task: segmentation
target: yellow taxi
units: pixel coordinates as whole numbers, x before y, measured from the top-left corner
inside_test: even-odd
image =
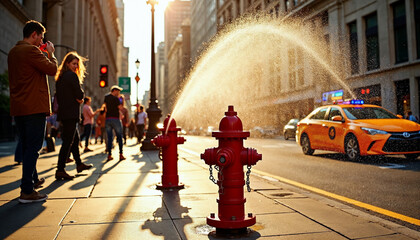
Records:
[[[420,156],[420,125],[412,121],[401,119],[401,116],[397,116],[380,106],[364,104],[363,100],[352,100],[339,105],[328,105],[317,108],[306,117],[298,123],[296,133],[296,141],[302,148],[303,153],[307,155],[312,155],[316,149],[332,151],[344,153],[348,159],[352,161],[359,160],[360,156],[377,155],[404,154],[408,159],[414,159]]]

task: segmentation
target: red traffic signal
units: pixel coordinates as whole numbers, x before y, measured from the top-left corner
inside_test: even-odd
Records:
[[[108,65],[100,65],[100,74],[99,85],[102,89],[103,88],[108,86]]]
[[[106,74],[108,71],[108,66],[106,65],[101,65],[100,72],[102,74]]]

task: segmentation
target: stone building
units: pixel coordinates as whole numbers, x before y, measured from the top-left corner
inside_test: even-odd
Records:
[[[156,97],[159,103],[159,106],[162,112],[162,116],[166,116],[170,112],[168,108],[168,87],[166,83],[165,85],[165,76],[167,76],[167,72],[165,50],[165,44],[164,42],[160,42],[157,48],[157,52],[155,53],[156,69]]]
[[[178,35],[170,49],[168,56],[168,80],[167,78],[168,86],[168,96],[167,100],[169,101],[169,109],[173,110],[175,102],[178,96],[184,85],[184,82],[186,79],[191,66],[191,56],[190,33],[190,19],[185,19],[181,27],[181,33]]]
[[[204,1],[198,0],[192,0],[191,3],[191,56],[193,63],[200,54],[206,47],[216,33],[217,31],[217,18],[216,0],[208,0]]]
[[[179,80],[180,76],[178,75],[175,77],[174,73],[181,74],[181,67],[177,66],[182,64],[182,57],[179,58],[180,63],[174,64],[176,63],[170,64],[170,58],[171,50],[173,46],[181,46],[176,42],[179,41],[179,35],[182,30],[182,26],[185,19],[190,19],[191,13],[191,1],[186,1],[176,0],[168,3],[168,5],[165,10],[164,16],[165,20],[165,43],[166,69],[165,73],[166,73],[164,81],[167,86],[167,96],[161,108],[166,110],[172,113],[172,108],[177,96],[176,95],[181,89],[178,88],[180,87]],[[175,48],[177,50],[172,52],[172,58],[177,58],[175,52],[182,54],[179,49]],[[185,36],[180,38],[185,40]],[[183,41],[184,43],[187,41]]]
[[[46,0],[33,0],[29,1],[19,0],[2,0],[0,4],[0,74],[4,74],[7,69],[7,54],[17,41],[23,39],[22,30],[25,22],[32,19],[41,22],[47,29],[45,39],[54,43],[56,49],[55,54],[60,64],[67,52],[75,50],[81,55],[89,59],[87,63],[87,74],[83,87],[87,96],[92,97],[92,105],[94,109],[101,106],[105,94],[109,92],[109,88],[99,88],[99,66],[106,63],[109,67],[109,86],[118,84],[118,76],[128,76],[127,60],[128,56],[128,49],[123,47],[123,18],[124,6],[122,0],[76,0],[68,1],[58,0],[54,1]],[[55,93],[55,81],[51,76],[49,80],[51,95]]]
[[[305,24],[309,24],[323,39],[330,53],[328,61],[331,66],[341,67],[340,77],[357,98],[363,99],[368,103],[380,105],[397,114],[404,114],[411,109],[414,115],[419,116],[420,110],[419,98],[420,66],[420,0],[391,0],[387,1],[375,0],[360,1],[356,0],[338,1],[326,0],[217,0],[217,20],[219,29],[239,16],[249,13],[263,12],[286,22],[295,18],[301,18]],[[332,93],[341,92],[344,98],[351,97],[351,93],[336,82],[327,74],[320,74],[310,68],[298,66],[306,66],[308,60],[304,57],[299,59],[295,53],[288,52],[287,57],[284,61],[288,66],[282,69],[288,69],[279,79],[280,83],[276,85],[278,89],[264,93],[260,98],[266,100],[257,106],[262,110],[261,117],[269,109],[281,109],[286,113],[275,117],[274,125],[281,126],[289,119],[302,117],[319,105],[327,104]]]

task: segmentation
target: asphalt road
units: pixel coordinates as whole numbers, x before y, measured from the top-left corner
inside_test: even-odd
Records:
[[[250,138],[244,141],[244,146],[254,148],[263,155],[263,160],[258,162],[253,168],[270,174],[288,179],[314,187],[355,200],[382,208],[397,213],[420,220],[420,158],[414,161],[408,161],[402,156],[376,157],[369,157],[360,162],[348,162],[342,154],[324,151],[315,151],[314,156],[307,156],[303,154],[300,148],[293,139],[289,140],[279,139],[262,139]],[[194,136],[185,136],[187,142],[180,147],[198,153],[203,153],[206,148],[219,146],[216,139],[208,137]]]

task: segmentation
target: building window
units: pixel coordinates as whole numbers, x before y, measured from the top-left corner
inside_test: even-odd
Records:
[[[416,39],[417,55],[417,59],[420,59],[420,0],[414,0],[414,13],[415,21]]]
[[[408,51],[407,30],[406,21],[405,4],[403,0],[401,0],[392,5],[393,11],[393,21],[394,31],[395,49],[395,53],[396,63],[399,63],[408,61]]]
[[[279,17],[279,14],[280,4],[277,4],[275,7],[275,11],[276,17]]]
[[[289,0],[285,0],[286,11],[289,11],[290,9],[290,1]]]
[[[295,8],[298,4],[298,0],[295,0],[293,1],[294,3]]]
[[[359,71],[359,64],[358,59],[359,61],[358,50],[358,45],[357,26],[357,22],[355,21],[348,24],[349,34],[349,42],[350,58],[351,70],[351,74],[357,74]]]
[[[365,17],[366,33],[366,55],[367,71],[371,70],[376,69],[380,67],[379,56],[379,50],[378,31],[378,27],[377,14],[376,12],[372,14]]]

